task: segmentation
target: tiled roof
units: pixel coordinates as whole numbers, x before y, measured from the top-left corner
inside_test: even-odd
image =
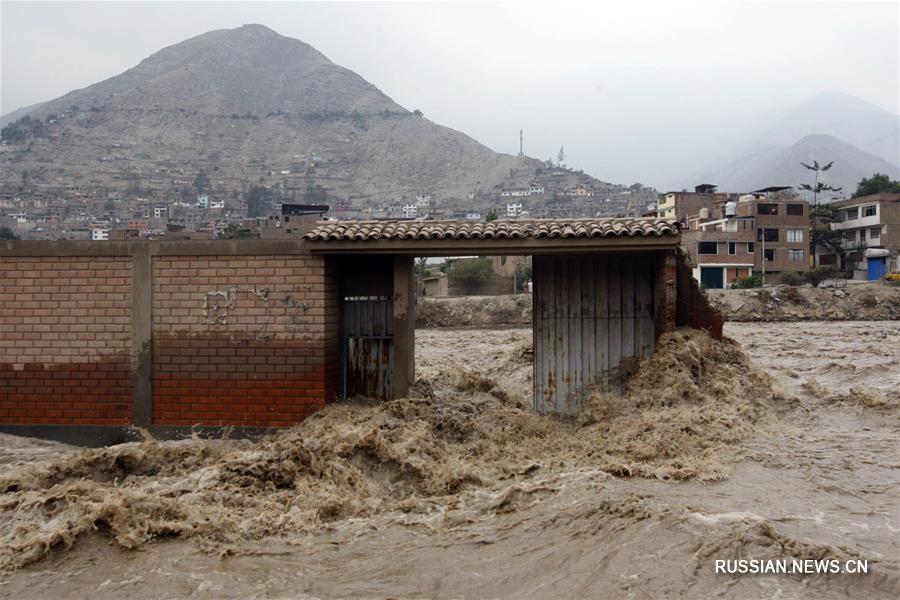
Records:
[[[679,224],[672,220],[649,218],[599,218],[559,220],[553,219],[480,222],[456,221],[336,221],[319,223],[303,236],[308,241],[358,241],[381,240],[492,239],[589,238],[679,235]]]

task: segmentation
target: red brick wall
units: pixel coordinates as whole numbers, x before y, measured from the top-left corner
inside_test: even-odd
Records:
[[[337,344],[338,322],[336,285],[333,266],[320,256],[267,256],[161,257],[153,258],[153,425],[226,425],[264,427],[293,425],[320,408],[337,392]]]
[[[19,424],[130,424],[132,417],[131,330],[131,259],[127,257],[63,257],[29,258],[0,257],[0,423]]]

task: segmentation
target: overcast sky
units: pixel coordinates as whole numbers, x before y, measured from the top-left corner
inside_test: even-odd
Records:
[[[570,164],[603,179],[623,183],[638,181],[658,185],[675,180],[692,160],[707,160],[712,147],[749,135],[758,126],[821,91],[844,91],[897,113],[900,93],[900,2],[666,2],[567,3],[558,1],[497,3],[433,3],[11,2],[0,2],[0,113],[50,99],[122,72],[157,50],[209,30],[259,23],[313,45],[333,61],[354,70],[406,108],[420,109],[433,121],[463,131],[497,151],[517,152],[519,128],[525,129],[526,153],[541,158],[554,157],[563,144]]]

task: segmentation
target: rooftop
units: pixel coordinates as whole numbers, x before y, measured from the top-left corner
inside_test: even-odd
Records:
[[[529,254],[543,251],[568,252],[583,250],[661,246],[673,246],[678,244],[680,237],[680,226],[673,220],[650,218],[598,218],[594,219],[576,219],[498,220],[485,223],[453,220],[431,221],[337,221],[320,223],[304,235],[313,251],[329,252],[335,250],[348,252],[378,250],[386,252],[420,252],[422,256],[430,253],[447,252],[455,256],[464,251],[475,253],[498,253],[502,251]]]

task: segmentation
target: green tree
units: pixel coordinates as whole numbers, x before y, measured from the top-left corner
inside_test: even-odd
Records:
[[[842,231],[831,229],[831,224],[837,222],[839,217],[839,211],[830,203],[825,203],[811,207],[810,214],[811,249],[814,253],[816,248],[823,248],[833,252],[842,252]],[[816,223],[821,223],[825,225],[826,229],[820,229],[816,228]]]
[[[485,222],[490,222],[498,219],[498,214],[496,210],[495,209],[491,209],[487,214],[485,217]]]
[[[16,240],[20,239],[19,235],[14,232],[11,228],[4,226],[0,228],[0,241]]]
[[[239,223],[232,222],[225,226],[222,233],[222,237],[228,239],[248,239],[252,237],[252,233],[249,229],[245,228]]]
[[[272,207],[273,195],[272,191],[267,187],[260,185],[252,185],[247,195],[248,216],[253,218],[267,216],[270,212]]]
[[[851,197],[858,197],[881,193],[900,193],[900,181],[895,180],[891,180],[889,176],[885,174],[876,173],[868,178],[864,178],[858,183],[857,188]]]
[[[454,263],[448,276],[454,279],[466,293],[472,293],[478,290],[480,284],[489,279],[495,274],[489,257],[479,257],[475,259],[466,259],[458,261]]]

